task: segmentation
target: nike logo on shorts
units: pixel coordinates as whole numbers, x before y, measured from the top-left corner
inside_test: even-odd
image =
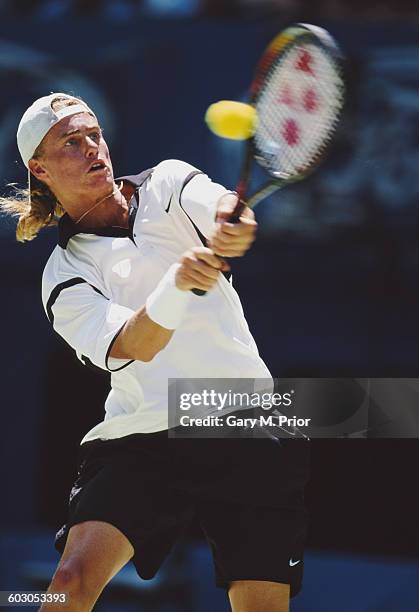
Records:
[[[292,567],[300,563],[301,561],[302,560],[293,561],[292,558],[289,561],[289,566]]]

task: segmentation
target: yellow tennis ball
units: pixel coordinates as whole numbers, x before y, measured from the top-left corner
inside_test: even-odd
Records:
[[[205,120],[210,130],[218,136],[225,138],[236,140],[244,140],[253,136],[255,132],[257,123],[257,117],[256,110],[252,105],[234,101],[223,100],[213,104],[208,108],[205,116]]]

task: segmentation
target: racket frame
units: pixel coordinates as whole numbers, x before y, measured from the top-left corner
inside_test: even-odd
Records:
[[[253,159],[270,175],[271,179],[250,196],[247,202],[247,206],[252,208],[268,196],[287,185],[301,181],[311,174],[326,156],[329,143],[339,121],[342,112],[345,87],[343,75],[343,56],[340,49],[330,34],[322,28],[307,23],[298,23],[289,27],[277,35],[267,47],[258,64],[249,90],[250,94],[249,104],[257,109],[258,100],[263,91],[266,79],[281,54],[285,54],[297,45],[309,42],[322,48],[332,61],[341,80],[341,92],[342,103],[336,115],[335,122],[335,128],[331,133],[330,138],[326,139],[316,155],[309,165],[296,174],[283,174],[283,176],[276,176],[263,163],[263,152],[258,149],[255,138],[257,132],[247,141],[244,161],[236,190],[238,194],[238,200],[245,200],[249,185]],[[235,209],[232,216],[237,220],[237,213]]]
[[[229,220],[233,223],[238,223],[246,206],[253,208],[261,201],[287,185],[301,181],[313,172],[326,155],[329,143],[338,123],[342,111],[344,94],[345,89],[343,75],[343,57],[339,48],[331,35],[324,29],[310,24],[298,23],[285,29],[274,38],[266,49],[258,63],[253,80],[250,87],[250,96],[249,103],[257,109],[258,99],[262,92],[265,81],[280,54],[284,54],[298,44],[302,44],[307,41],[321,47],[333,62],[337,73],[341,77],[342,93],[342,103],[336,115],[335,126],[331,133],[330,138],[326,139],[316,155],[307,167],[295,174],[283,174],[283,176],[275,176],[261,161],[263,154],[257,147],[255,137],[258,130],[247,142],[240,178],[236,188],[237,202]],[[246,197],[250,181],[251,173],[254,159],[272,178],[250,196],[246,202]],[[206,295],[206,291],[198,289],[192,289],[193,293],[200,296]]]

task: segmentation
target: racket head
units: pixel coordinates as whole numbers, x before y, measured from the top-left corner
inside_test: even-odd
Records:
[[[300,180],[313,171],[323,158],[336,130],[344,103],[345,91],[343,75],[343,55],[332,37],[325,29],[308,24],[295,24],[277,35],[267,48],[258,65],[250,90],[251,102],[256,108],[258,120],[254,136],[248,144],[257,162],[281,185]]]

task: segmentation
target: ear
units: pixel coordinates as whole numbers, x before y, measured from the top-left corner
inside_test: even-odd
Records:
[[[49,175],[45,167],[39,159],[31,158],[28,163],[29,167],[32,174],[38,179],[48,184]]]

